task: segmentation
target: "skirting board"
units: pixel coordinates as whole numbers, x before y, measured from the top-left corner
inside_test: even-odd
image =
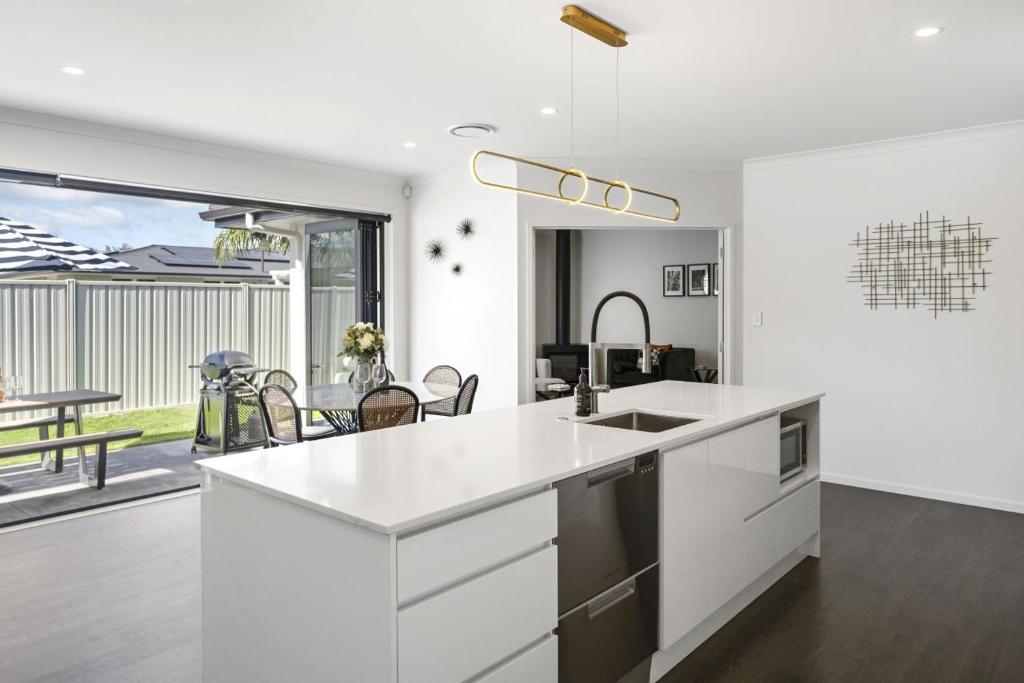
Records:
[[[822,482],[844,485],[948,502],[1024,514],[1024,502],[1016,502],[1002,499],[983,497],[935,489],[931,489],[843,475],[821,472],[820,477]]]

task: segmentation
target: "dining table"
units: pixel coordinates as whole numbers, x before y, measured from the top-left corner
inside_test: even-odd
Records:
[[[340,434],[350,434],[357,430],[355,416],[360,401],[367,392],[360,392],[346,382],[333,384],[300,386],[292,393],[298,410],[311,412],[316,411]],[[414,381],[390,381],[387,386],[398,386],[411,390],[417,397],[421,406],[434,404],[456,397],[460,387],[445,384]]]
[[[45,410],[55,410],[56,439],[63,438],[69,410],[77,434],[83,434],[82,415],[82,406],[121,400],[121,394],[89,389],[71,390],[19,395],[15,398],[10,398],[0,401],[0,414]],[[57,474],[63,470],[63,449],[55,449],[55,457],[51,457],[49,451],[41,450],[40,458],[42,467]],[[29,420],[24,423],[0,423],[0,430],[4,431],[29,426],[36,426],[38,421]],[[44,447],[48,436],[48,425],[39,425],[40,449]],[[84,455],[84,447],[79,447],[80,457]]]

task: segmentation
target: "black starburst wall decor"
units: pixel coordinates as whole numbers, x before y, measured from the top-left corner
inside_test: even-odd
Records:
[[[463,239],[470,239],[475,233],[475,227],[470,219],[464,219],[457,225],[456,230],[457,234]]]
[[[445,258],[446,254],[446,248],[444,242],[441,240],[436,238],[432,238],[425,243],[425,255],[430,262],[439,262]]]
[[[462,275],[464,268],[463,264],[460,262],[456,262],[451,265],[450,269],[452,274],[456,276]]]

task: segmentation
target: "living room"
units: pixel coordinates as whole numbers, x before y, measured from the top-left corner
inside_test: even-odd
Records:
[[[548,384],[574,386],[582,371],[591,384],[606,384],[612,389],[661,380],[715,382],[723,368],[724,347],[720,323],[725,298],[720,295],[720,231],[694,229],[654,230],[637,227],[632,229],[536,229],[535,336],[537,350],[537,398],[557,397],[562,391],[548,389]],[[652,368],[644,373],[640,356],[645,340],[644,320],[649,323]],[[621,291],[634,295],[639,301],[618,295],[601,303],[608,294]],[[600,325],[593,327],[600,303]],[[594,359],[590,358],[590,344],[594,344]]]

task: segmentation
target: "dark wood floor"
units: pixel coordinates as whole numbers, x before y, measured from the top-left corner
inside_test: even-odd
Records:
[[[678,683],[685,681],[1024,681],[1024,515],[1003,512],[834,485],[822,485],[822,559],[808,558],[676,667],[663,681]]]
[[[663,681],[922,681],[1024,681],[1024,516],[839,486],[823,486],[823,558],[805,560],[671,672]],[[0,535],[0,679],[3,683],[102,682],[174,683],[201,680],[198,495],[189,496]]]

